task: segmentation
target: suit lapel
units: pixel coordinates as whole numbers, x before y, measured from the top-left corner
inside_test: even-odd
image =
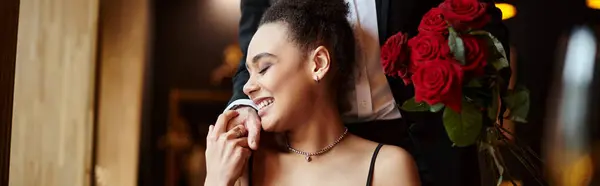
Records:
[[[377,14],[378,22],[378,29],[379,39],[380,45],[383,45],[387,39],[388,33],[387,34],[388,28],[388,21],[390,5],[390,0],[376,0],[377,9],[378,15]]]

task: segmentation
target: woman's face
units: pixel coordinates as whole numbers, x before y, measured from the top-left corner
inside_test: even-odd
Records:
[[[246,62],[250,77],[243,90],[259,107],[258,113],[264,130],[275,132],[281,132],[289,130],[294,127],[295,123],[302,122],[313,108],[315,95],[318,88],[318,82],[315,81],[315,76],[320,79],[326,73],[327,69],[320,68],[320,63],[314,63],[314,59],[323,59],[322,52],[307,55],[307,53],[303,52],[293,43],[288,38],[287,27],[282,23],[269,23],[261,26],[257,31],[253,37],[248,50]]]

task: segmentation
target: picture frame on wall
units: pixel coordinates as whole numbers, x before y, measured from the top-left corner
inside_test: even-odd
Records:
[[[165,186],[189,186],[204,185],[204,181],[206,174],[204,156],[206,142],[205,138],[208,132],[208,126],[214,124],[219,114],[221,114],[231,97],[231,91],[207,90],[192,90],[172,89],[169,94],[169,103],[167,132],[158,142],[159,147],[166,152],[166,180]]]

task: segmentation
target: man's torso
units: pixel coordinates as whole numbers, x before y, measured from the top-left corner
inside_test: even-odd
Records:
[[[400,118],[401,116],[389,86],[386,77],[380,64],[380,55],[378,13],[377,3],[373,0],[346,0],[349,6],[350,12],[348,19],[353,27],[355,35],[357,48],[356,53],[357,66],[355,67],[354,78],[355,84],[354,89],[350,90],[348,95],[351,102],[352,107],[351,111],[344,113],[344,120],[350,123],[377,120],[387,120]]]

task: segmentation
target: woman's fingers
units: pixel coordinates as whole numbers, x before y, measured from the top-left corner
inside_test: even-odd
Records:
[[[247,131],[244,126],[240,125],[238,125],[227,132],[221,135],[220,139],[227,140],[234,139],[242,137],[246,135]]]
[[[247,161],[250,156],[252,151],[250,150],[252,149],[246,148],[242,148],[242,156],[244,159],[245,160],[244,163]]]
[[[206,138],[207,144],[212,141],[216,141],[216,137],[217,136],[213,135],[214,125],[209,125],[208,133],[207,134]]]
[[[224,150],[228,157],[235,161],[240,161],[244,159],[242,158],[247,158],[250,154],[250,150],[248,145],[248,141],[247,137],[241,137],[243,138],[238,138],[227,140],[226,145],[225,143],[226,148]]]
[[[247,137],[241,137],[243,138],[232,139],[231,142],[235,147],[249,148]]]
[[[249,158],[251,154],[251,149],[250,149],[247,147],[235,146],[235,149],[233,149],[234,154],[232,154],[232,158],[239,166],[240,164],[242,165],[246,163]],[[246,140],[247,142],[247,139]]]
[[[211,135],[216,137],[217,136],[223,134],[221,133],[225,133],[227,122],[228,124],[230,120],[237,116],[238,116],[238,112],[234,110],[230,110],[226,111],[220,115],[219,116],[213,129]]]
[[[213,125],[209,126],[209,133],[207,136],[206,156],[207,172],[218,177],[223,177],[226,179],[237,179],[244,170],[245,164],[247,162],[251,152],[248,146],[247,131],[245,126],[239,125],[227,131],[227,126],[231,120],[232,120],[239,115],[236,111],[227,111],[220,115],[213,127]],[[207,176],[209,179],[211,176]]]
[[[248,142],[247,141],[247,137],[243,137],[239,138],[227,140],[223,143],[224,149],[226,151],[232,151],[236,149],[237,147],[248,148],[249,148]]]

